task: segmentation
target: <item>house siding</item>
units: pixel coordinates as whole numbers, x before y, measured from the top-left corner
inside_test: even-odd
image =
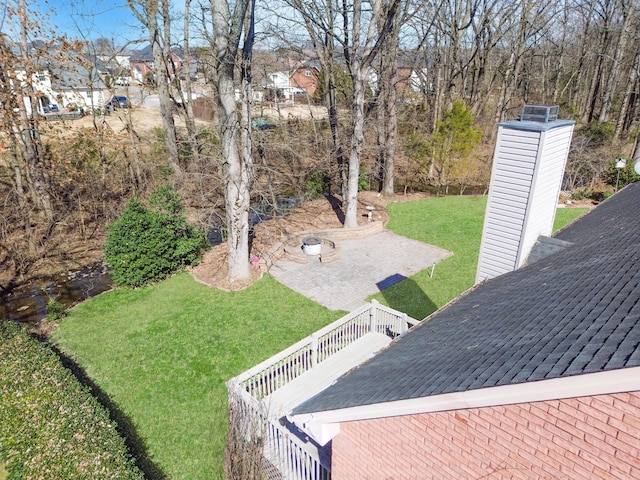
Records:
[[[500,125],[494,155],[492,175],[476,279],[479,282],[519,268],[525,261],[539,235],[551,235],[557,202],[574,124],[564,125],[549,129],[531,130],[517,128],[517,125]]]
[[[289,86],[296,88],[301,88],[305,90],[308,95],[312,96],[317,88],[318,80],[318,71],[312,67],[305,67],[303,68],[299,68],[289,77]],[[307,71],[311,72],[309,76],[304,73]]]
[[[380,479],[467,479],[490,478],[547,479],[640,478],[640,392],[618,394],[442,412],[343,423],[339,434],[333,439],[332,476],[333,480]]]
[[[478,268],[477,281],[496,276],[515,269],[520,245],[521,233],[523,229],[527,206],[533,180],[534,170],[540,143],[540,133],[505,128],[500,126],[495,150],[491,182]],[[509,236],[505,236],[505,232],[512,232]]]
[[[552,232],[556,209],[562,183],[564,171],[572,136],[573,126],[553,129],[544,133],[541,144],[540,160],[536,168],[529,209],[529,215],[525,222],[525,227],[517,264],[518,267],[523,264],[540,235],[549,236]]]

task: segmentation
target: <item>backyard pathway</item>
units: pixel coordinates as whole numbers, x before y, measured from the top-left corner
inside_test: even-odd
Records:
[[[448,257],[452,253],[443,249],[401,236],[386,230],[363,238],[337,241],[336,245],[340,250],[340,258],[330,263],[321,263],[318,256],[309,256],[306,265],[283,258],[279,260],[269,269],[269,273],[281,283],[332,310],[340,310],[351,311],[366,303],[366,298]]]

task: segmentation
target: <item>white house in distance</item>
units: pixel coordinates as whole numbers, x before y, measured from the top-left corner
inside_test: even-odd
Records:
[[[279,71],[268,74],[266,84],[263,88],[274,91],[274,101],[280,103],[293,103],[294,89],[290,84],[290,74],[284,71]]]
[[[83,109],[89,111],[95,108],[102,108],[110,98],[111,94],[95,68],[91,67],[87,67],[78,61],[72,68],[65,68],[58,66],[50,66],[51,77],[51,87],[50,94],[55,100],[61,110],[65,109],[70,111],[79,109]]]
[[[70,68],[50,65],[43,65],[36,73],[32,74],[30,82],[37,100],[35,111],[41,114],[45,114],[50,106],[55,105],[59,111],[74,111],[81,110],[88,111],[94,108],[102,108],[110,98],[111,94],[95,69],[90,69],[77,64]],[[17,80],[24,83],[28,82],[26,70],[17,68],[15,74]],[[28,97],[24,97],[23,101],[28,115],[32,114],[34,110]]]

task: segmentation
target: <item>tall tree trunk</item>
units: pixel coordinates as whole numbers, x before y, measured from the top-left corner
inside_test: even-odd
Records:
[[[20,0],[18,4],[18,18],[20,22],[20,60],[25,70],[26,81],[17,80],[16,84],[20,84],[17,106],[18,125],[12,122],[15,129],[14,134],[17,142],[22,145],[23,155],[29,168],[29,179],[33,187],[32,192],[36,204],[48,222],[52,222],[54,217],[53,208],[49,191],[50,187],[47,171],[46,156],[41,142],[36,110],[38,103],[30,79],[35,74],[34,63],[29,56],[28,33],[26,6],[24,0]],[[25,101],[28,102],[31,111],[27,112]]]
[[[36,252],[36,246],[32,230],[32,219],[30,209],[28,205],[27,196],[24,187],[23,176],[23,172],[20,164],[18,152],[16,148],[12,148],[13,151],[11,156],[13,175],[12,180],[17,196],[19,210],[22,216],[23,221],[25,238],[27,243],[27,247],[29,255],[34,255]]]
[[[358,226],[357,215],[357,199],[360,169],[360,161],[363,143],[364,143],[364,121],[365,117],[364,108],[364,84],[360,61],[356,59],[352,61],[352,68],[355,72],[353,76],[353,87],[354,89],[352,111],[352,131],[349,161],[348,178],[347,189],[344,196],[345,206],[345,217],[344,228],[352,228]]]
[[[393,19],[392,30],[386,38],[385,45],[381,50],[380,57],[380,79],[378,87],[379,97],[377,103],[378,117],[378,161],[381,184],[379,190],[385,195],[390,195],[394,193],[394,180],[395,148],[397,141],[397,112],[396,108],[398,72],[397,64],[399,47],[397,34],[398,30],[398,21]]]
[[[389,89],[385,88],[380,92],[380,96],[377,106],[377,167],[379,182],[378,191],[385,195],[392,195],[394,192],[394,180],[395,148],[397,140],[397,125],[396,96],[395,88]],[[389,84],[395,86],[395,82]]]
[[[169,0],[127,0],[127,4],[141,24],[147,29],[155,66],[155,76],[159,99],[165,146],[169,164],[176,178],[180,180],[182,173],[179,163],[176,128],[172,111],[173,102],[170,90],[168,69],[171,62],[170,41],[170,23]],[[158,23],[159,15],[163,23],[162,28]]]
[[[186,72],[184,81],[184,85],[186,92],[186,96],[182,95],[182,103],[184,107],[185,117],[185,122],[189,138],[189,142],[192,155],[197,158],[199,154],[199,147],[197,137],[197,133],[193,108],[193,97],[191,75],[191,54],[189,38],[190,34],[189,24],[190,20],[190,8],[191,0],[185,0],[184,7],[184,34],[183,39],[184,61],[186,61]]]
[[[633,63],[629,66],[627,74],[627,80],[624,94],[618,114],[614,134],[614,138],[618,139],[625,128],[631,107],[631,101],[635,88],[638,84],[638,70],[640,67],[640,52],[636,51]]]
[[[603,19],[601,26],[598,45],[599,49],[596,59],[595,72],[592,79],[591,85],[589,89],[589,94],[586,98],[586,115],[585,122],[590,123],[596,116],[596,109],[601,96],[602,82],[606,64],[609,58],[607,54],[611,37],[611,11],[614,0],[605,0],[603,3],[605,11],[602,13]]]
[[[563,7],[562,14],[563,18],[561,23],[562,33],[558,48],[557,59],[555,62],[554,76],[553,80],[552,101],[554,104],[558,102],[560,91],[560,87],[562,75],[565,69],[565,52],[567,33],[567,27],[569,10],[566,4]]]
[[[345,158],[340,131],[336,90],[335,76],[332,63],[330,69],[325,78],[325,85],[326,91],[325,98],[325,102],[328,112],[329,122],[333,148],[333,155],[335,158],[340,180],[340,187],[343,192],[346,191],[348,167]]]
[[[251,49],[253,42],[253,0],[244,0],[235,2],[232,15],[227,0],[211,0],[211,8],[213,23],[213,32],[212,45],[216,53],[215,82],[221,114],[221,134],[223,167],[223,179],[225,186],[225,206],[228,236],[227,245],[228,278],[231,283],[250,277],[249,260],[249,220],[251,167],[252,163],[250,139],[250,104],[245,100],[245,108],[243,112],[238,112],[235,97],[235,65],[241,35],[246,22],[250,25],[245,38],[244,48]],[[250,52],[243,51],[243,75],[250,75],[250,71],[247,67],[250,60]],[[250,94],[246,86],[250,79],[243,78],[243,89],[245,98]],[[242,149],[238,146],[241,138],[246,142]],[[238,113],[243,118],[241,127]],[[241,128],[245,130],[242,134]]]
[[[238,147],[239,133],[240,128],[235,98],[235,86],[232,72],[227,70],[219,73],[218,87],[219,93],[219,102],[222,114],[222,131],[223,179],[225,186],[225,207],[228,236],[227,241],[227,256],[229,275],[229,281],[234,282],[249,276],[249,250],[248,246],[249,226],[248,214],[250,205],[249,178],[249,166],[245,162]]]
[[[599,118],[600,123],[605,123],[608,119],[619,74],[621,62],[626,50],[627,41],[631,36],[632,21],[634,20],[634,9],[633,5],[630,1],[623,13],[624,19],[623,26],[616,43],[615,52],[612,59],[612,64],[609,70],[607,80],[604,88],[601,108]]]
[[[179,163],[179,157],[177,145],[177,137],[175,123],[172,110],[172,101],[170,89],[170,79],[168,69],[171,61],[170,50],[168,56],[166,53],[170,45],[164,45],[165,41],[160,38],[162,33],[158,27],[154,18],[155,28],[149,30],[150,40],[152,47],[154,62],[156,69],[156,86],[158,90],[161,117],[163,126],[165,145],[169,163],[176,177],[180,179],[182,172]],[[165,33],[165,37],[168,29],[169,13],[163,9],[163,18],[166,18],[164,27]],[[162,0],[163,6],[167,0]]]

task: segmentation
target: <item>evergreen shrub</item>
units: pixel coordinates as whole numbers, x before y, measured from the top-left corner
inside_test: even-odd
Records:
[[[328,174],[321,170],[313,169],[315,170],[310,171],[306,178],[306,181],[304,186],[306,195],[312,199],[320,198],[324,193],[329,192],[330,186],[330,178]]]
[[[66,316],[67,312],[66,313],[66,308],[63,304],[52,298],[50,298],[46,305],[46,311],[47,317],[50,321],[54,321],[54,322],[62,320]]]
[[[161,280],[188,265],[196,265],[201,253],[208,247],[206,235],[187,222],[175,191],[169,186],[161,186],[154,191],[146,207],[137,197],[130,200],[118,219],[108,226],[108,236],[104,252],[110,275],[117,286],[137,287]]]
[[[640,176],[635,172],[633,160],[628,160],[623,168],[616,168],[617,159],[608,161],[606,176],[606,182],[607,184],[620,189],[629,184],[640,180]]]
[[[60,361],[49,346],[31,337],[16,323],[0,320],[0,478],[3,468],[7,479],[99,479],[143,480],[144,476],[135,463],[108,412]]]

